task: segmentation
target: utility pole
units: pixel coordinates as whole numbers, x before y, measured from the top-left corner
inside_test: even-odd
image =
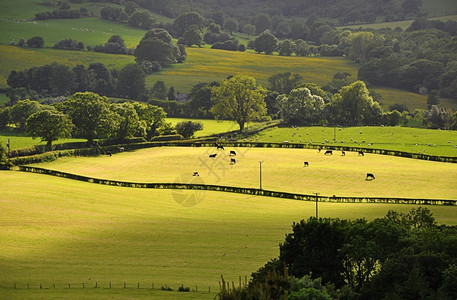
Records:
[[[316,219],[318,219],[318,195],[321,193],[314,192],[316,193],[312,193],[315,194],[316,206]]]
[[[8,138],[7,147],[7,152],[8,162],[8,166],[10,163],[10,138]]]
[[[259,180],[260,178],[259,182],[260,180],[260,189],[262,189],[262,165],[263,161],[259,161],[260,167],[259,178],[260,176]]]

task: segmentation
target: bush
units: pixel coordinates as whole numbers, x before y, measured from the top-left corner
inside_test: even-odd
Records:
[[[189,138],[193,137],[195,132],[203,129],[203,124],[200,122],[186,121],[178,123],[175,127],[177,132],[185,138]]]

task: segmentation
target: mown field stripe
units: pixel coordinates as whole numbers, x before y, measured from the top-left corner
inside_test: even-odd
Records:
[[[406,204],[437,205],[457,205],[457,200],[443,199],[397,198],[373,197],[360,197],[322,196],[310,195],[260,189],[216,185],[204,184],[172,183],[141,183],[104,179],[95,178],[42,168],[26,166],[19,166],[19,171],[48,175],[92,183],[124,187],[158,189],[170,189],[199,190],[225,192],[254,195],[305,201],[345,203],[383,203]]]

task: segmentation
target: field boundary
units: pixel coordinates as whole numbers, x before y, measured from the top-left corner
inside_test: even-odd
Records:
[[[457,205],[457,200],[443,199],[402,198],[368,197],[355,197],[327,196],[320,196],[259,189],[255,188],[249,188],[203,184],[173,183],[139,183],[95,178],[42,168],[27,166],[18,166],[19,171],[49,175],[69,179],[98,184],[123,187],[137,188],[160,189],[200,190],[224,192],[244,194],[288,199],[306,201],[344,203],[371,203],[410,204],[433,205]]]

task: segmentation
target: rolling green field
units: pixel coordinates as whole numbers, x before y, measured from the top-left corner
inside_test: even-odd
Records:
[[[66,157],[52,162],[33,165],[39,167],[97,178],[136,182],[149,182],[166,183],[181,182],[180,176],[192,179],[193,172],[198,171],[201,176],[197,179],[207,184],[255,188],[259,188],[259,161],[262,161],[262,189],[307,194],[318,192],[323,196],[350,196],[457,199],[457,190],[454,185],[457,174],[457,164],[443,163],[370,154],[359,156],[354,152],[347,152],[345,157],[336,152],[333,156],[325,156],[316,150],[297,149],[233,148],[228,147],[224,150],[202,147],[163,147],[120,153],[112,157],[105,156],[93,157]],[[236,149],[236,164],[231,164],[228,150]],[[373,181],[365,181],[366,172],[374,173],[377,178]],[[207,156],[214,153],[219,153],[215,159],[211,159]],[[302,165],[304,161],[308,161],[310,166],[306,168]]]
[[[292,223],[315,215],[315,203],[227,193],[138,189],[99,185],[43,175],[3,170],[0,174],[0,280],[0,299],[64,299],[73,298],[98,299],[213,299],[222,273],[227,280],[238,281],[238,276],[248,276],[270,259],[278,255],[278,245],[290,231]],[[455,184],[457,165],[373,155],[359,157],[351,153],[346,156],[325,157],[315,151],[288,149],[238,149],[237,164],[233,166],[228,165],[228,154],[219,150],[221,159],[210,163],[206,153],[210,148],[157,148],[117,154],[110,157],[82,158],[67,158],[38,166],[100,177],[133,181],[192,181],[191,171],[199,170],[202,182],[258,187],[258,160],[263,160],[264,189],[287,189],[299,192],[319,192],[323,195],[337,191],[337,195],[381,193],[396,196],[421,195],[431,198],[444,197],[457,199]],[[406,212],[417,206],[408,205],[319,203],[319,217],[362,218],[371,219],[384,216],[388,210]],[[456,207],[440,206],[428,206],[440,224],[457,225]],[[199,293],[184,293],[157,291],[166,284],[175,290],[182,284],[193,289],[198,286]],[[364,181],[364,174],[368,169],[376,174],[376,181]],[[197,199],[195,206],[183,206],[178,204],[189,198]],[[310,168],[302,168],[303,159],[310,161]],[[123,282],[129,287],[124,291]],[[114,289],[108,289],[110,281]],[[95,281],[100,288],[94,289]],[[154,282],[155,290],[149,288]],[[139,281],[142,288],[136,289]],[[12,288],[16,282],[18,289]]]
[[[345,127],[341,128],[329,127],[310,127],[290,128],[273,128],[265,130],[252,137],[251,140],[263,142],[274,142],[281,143],[285,141],[292,143],[310,143],[321,144],[325,149],[325,145],[333,145],[382,149],[403,151],[407,152],[456,157],[457,155],[457,131],[452,131],[423,129],[404,127],[391,127],[370,126],[366,127]],[[335,137],[336,142],[332,141]]]

